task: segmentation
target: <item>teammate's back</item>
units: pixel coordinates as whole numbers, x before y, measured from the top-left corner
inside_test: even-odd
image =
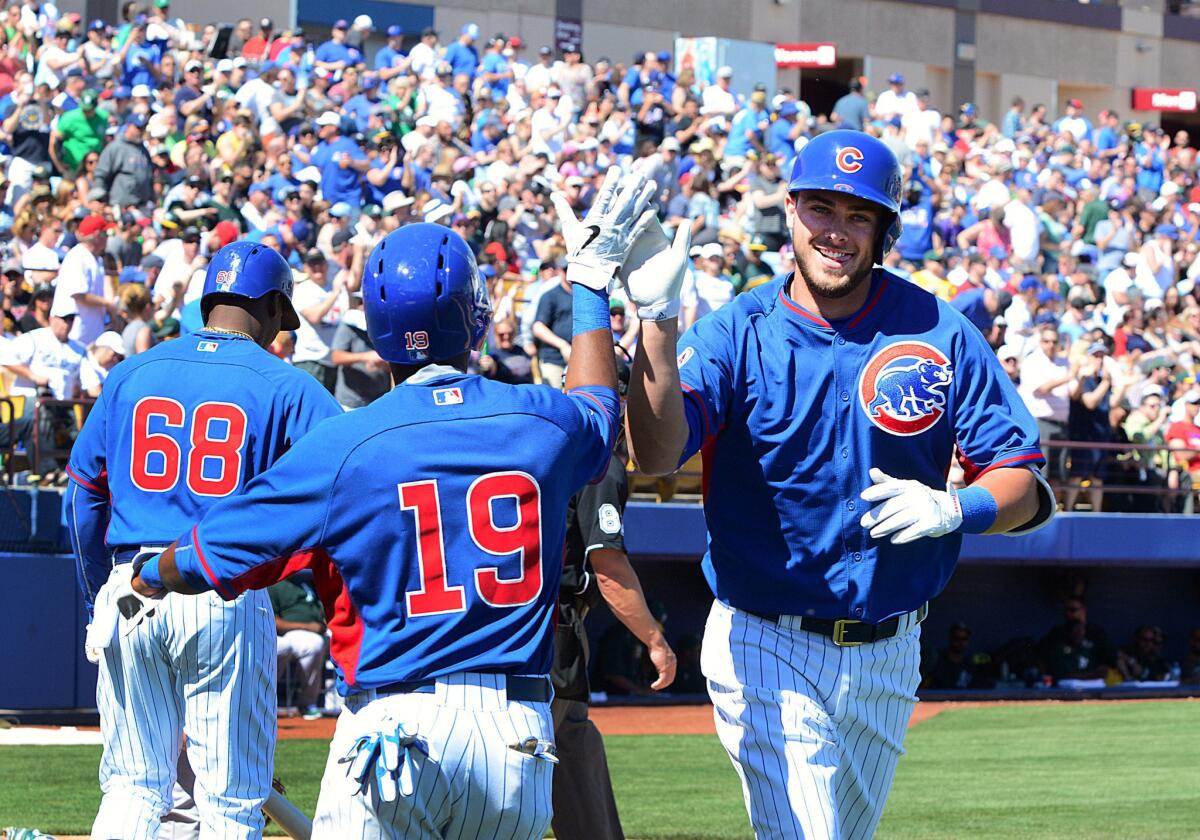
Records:
[[[108,537],[109,545],[135,545],[169,539],[200,517],[215,499],[231,495],[277,460],[284,451],[319,420],[337,413],[335,403],[316,380],[278,359],[241,335],[204,330],[152,348],[115,368],[73,449],[69,469],[78,481],[96,485],[105,480],[112,497],[112,517]]]
[[[327,422],[316,436],[300,442],[273,470],[251,483],[245,495],[214,507],[191,538],[201,563],[187,565],[195,587],[214,587],[228,595],[254,584],[259,574],[280,574],[275,562],[262,565],[262,556],[289,556],[297,547],[320,546],[317,583],[327,604],[337,602],[343,592],[353,606],[331,623],[334,654],[351,688],[365,688],[463,671],[546,673],[551,659],[550,614],[557,595],[565,520],[548,512],[563,510],[577,489],[604,469],[611,443],[611,417],[598,411],[586,393],[569,397],[540,386],[510,386],[440,367],[435,375],[404,383],[368,407]],[[325,574],[331,561],[339,575]]]

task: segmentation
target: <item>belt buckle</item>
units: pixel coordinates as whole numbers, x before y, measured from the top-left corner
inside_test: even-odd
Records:
[[[850,619],[836,619],[834,625],[832,639],[835,645],[843,647],[853,647],[860,646],[864,643],[857,641],[845,641],[845,633],[848,626],[853,625],[861,624],[861,621]]]

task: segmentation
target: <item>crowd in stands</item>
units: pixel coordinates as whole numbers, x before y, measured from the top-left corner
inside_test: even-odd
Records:
[[[691,226],[693,266],[684,289],[681,328],[793,268],[785,213],[786,185],[795,153],[813,134],[838,127],[870,131],[892,147],[904,168],[903,233],[885,266],[961,310],[985,335],[1042,427],[1049,465],[1067,508],[1191,510],[1193,477],[1200,474],[1200,400],[1199,187],[1191,138],[1066,101],[1062,114],[1016,99],[997,124],[985,121],[970,102],[941,114],[928,94],[894,74],[880,91],[858,78],[828,114],[815,113],[794,91],[738,77],[734,68],[676,68],[669,52],[638,53],[627,62],[583,55],[578,45],[533,47],[514,34],[484,35],[473,23],[454,33],[408,33],[363,15],[318,32],[243,19],[230,32],[173,17],[169,0],[122,4],[119,21],[87,20],[30,0],[10,7],[0,31],[0,211],[4,328],[0,357],[17,418],[0,428],[0,444],[42,442],[70,427],[71,413],[44,412],[35,430],[31,407],[39,396],[61,399],[97,394],[114,363],[200,326],[199,301],[207,259],[229,241],[252,238],[280,251],[294,268],[301,329],[278,339],[273,351],[320,379],[348,410],[366,404],[388,389],[387,367],[371,349],[357,291],[364,257],[385,233],[414,220],[447,225],[471,242],[491,289],[497,316],[476,370],[504,381],[559,385],[569,357],[570,315],[563,240],[549,195],[558,189],[583,212],[610,164],[645,168],[660,185],[656,205],[666,227]],[[618,289],[610,305],[614,338],[626,352],[636,345],[638,320]],[[54,458],[30,467],[43,483],[61,480]],[[1122,441],[1148,446],[1137,450],[1107,448]]]

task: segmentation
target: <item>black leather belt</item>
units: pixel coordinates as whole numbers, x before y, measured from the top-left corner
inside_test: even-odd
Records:
[[[156,554],[166,550],[170,543],[165,543],[160,546],[149,544],[142,546],[119,546],[114,550],[113,555],[114,564],[118,565],[126,563],[133,562],[140,554]]]
[[[508,700],[522,702],[550,702],[552,695],[551,683],[547,677],[515,676],[506,676]],[[425,680],[396,682],[375,688],[377,696],[418,693],[435,693],[437,680]]]
[[[829,619],[802,617],[799,624],[801,630],[818,634],[831,638],[835,645],[850,647],[879,641],[894,637],[899,630],[902,616],[897,616],[876,624],[867,623],[854,619]],[[744,612],[766,621],[778,623],[780,619],[780,614],[761,613],[739,607]],[[928,614],[928,604],[924,604],[917,610],[916,622],[920,623]]]

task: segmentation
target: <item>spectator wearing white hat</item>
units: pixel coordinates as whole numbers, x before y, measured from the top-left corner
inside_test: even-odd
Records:
[[[703,95],[703,102],[700,113],[706,117],[720,116],[731,117],[738,109],[738,102],[735,94],[732,89],[733,69],[728,65],[720,67],[717,71],[715,83],[704,88]]]
[[[79,373],[81,393],[93,399],[98,398],[108,375],[113,367],[125,358],[125,346],[121,335],[114,331],[108,330],[99,335],[88,347],[86,355],[81,364]]]
[[[1178,488],[1188,491],[1184,497],[1182,513],[1189,514],[1194,513],[1195,501],[1195,490],[1200,489],[1200,425],[1197,425],[1197,418],[1200,413],[1200,393],[1194,385],[1177,401],[1172,411],[1172,417],[1176,418],[1169,426],[1165,435],[1165,440],[1173,455],[1176,469],[1180,472]]]
[[[366,43],[374,29],[373,19],[368,14],[359,14],[353,19],[351,27],[347,34],[346,43],[358,51],[358,62],[360,63],[365,52]]]
[[[735,291],[732,281],[725,272],[724,248],[718,241],[692,248],[695,268],[686,275],[680,294],[681,312],[681,332],[687,330],[700,318],[719,309],[733,299]]]

